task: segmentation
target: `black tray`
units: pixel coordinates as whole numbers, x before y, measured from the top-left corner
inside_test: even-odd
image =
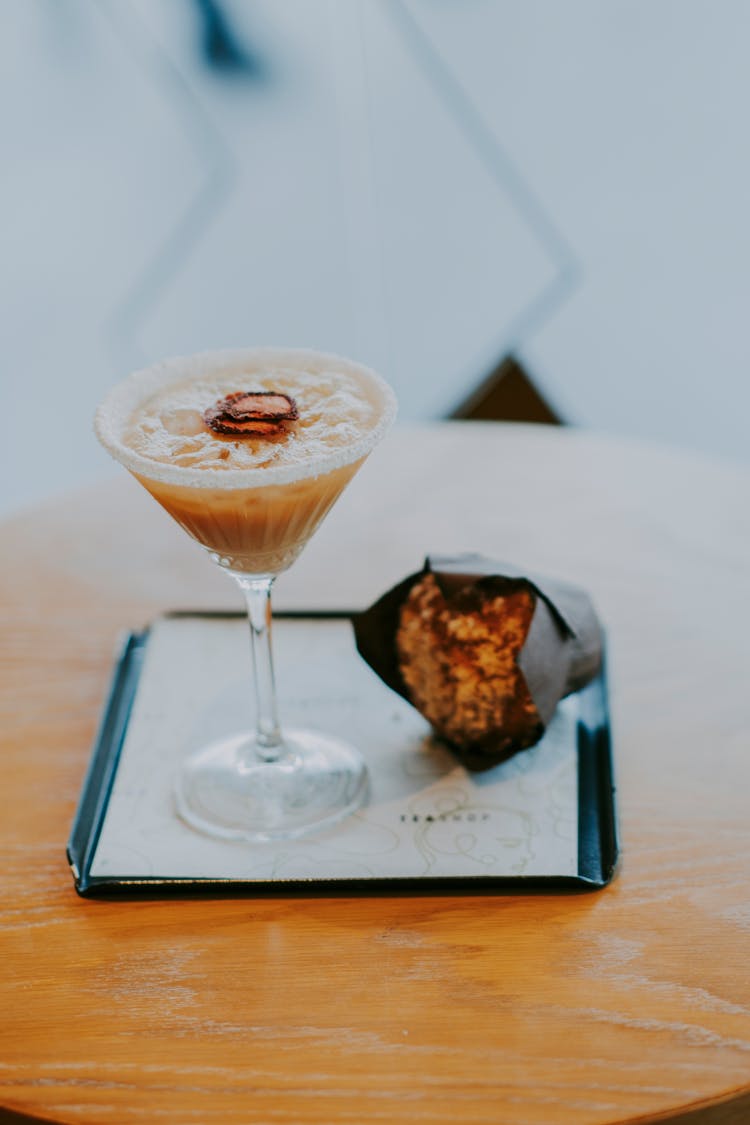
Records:
[[[407,876],[370,874],[354,877],[331,877],[330,873],[270,877],[231,874],[171,871],[128,872],[127,864],[109,873],[92,871],[98,846],[108,813],[133,710],[142,682],[142,669],[152,630],[126,637],[113,676],[110,691],[66,851],[77,891],[82,895],[108,894],[235,893],[345,892],[349,893],[450,891],[541,891],[602,888],[611,880],[616,866],[618,851],[606,675],[604,671],[565,704],[574,721],[568,725],[577,768],[577,870],[567,873],[465,873],[457,876],[428,873]],[[278,614],[278,622],[300,622],[300,627],[315,630],[318,622],[338,621],[349,631],[348,613],[332,614]],[[240,614],[172,614],[167,620],[199,623],[239,622]],[[383,694],[383,706],[409,708],[367,670]],[[253,845],[227,844],[228,853],[236,867],[237,846],[250,856]],[[355,677],[362,677],[365,666],[354,651],[352,642]],[[191,832],[190,841],[194,849],[202,838]],[[205,845],[216,849],[214,840]]]

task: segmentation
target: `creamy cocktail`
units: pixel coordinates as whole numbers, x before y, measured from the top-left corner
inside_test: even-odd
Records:
[[[289,567],[394,418],[396,400],[386,382],[368,368],[340,357],[310,351],[266,348],[210,353],[172,359],[130,376],[112,390],[96,412],[95,428],[100,441],[239,585],[247,601],[253,644],[258,728],[252,737],[245,733],[212,745],[185,763],[176,788],[178,811],[189,824],[214,835],[260,841],[296,836],[339,819],[362,803],[367,776],[360,755],[347,744],[310,731],[281,731],[277,719],[270,646],[270,587],[276,575]]]
[[[206,547],[221,566],[248,574],[277,574],[290,565],[389,424],[393,413],[393,395],[383,381],[362,366],[315,353],[263,350],[219,354],[171,361],[131,377],[113,391],[97,412],[96,429],[101,441],[135,476],[192,537]],[[229,432],[213,429],[203,416],[220,401],[244,391],[283,396],[295,404],[296,418],[281,419],[273,432]]]

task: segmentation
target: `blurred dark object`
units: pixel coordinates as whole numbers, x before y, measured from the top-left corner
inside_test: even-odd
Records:
[[[26,1115],[13,1111],[4,1109],[0,1109],[0,1125],[42,1125],[43,1119]]]
[[[195,0],[202,26],[201,35],[202,54],[209,67],[221,72],[242,74],[255,79],[263,79],[267,73],[267,68],[260,56],[253,52],[244,44],[236,33],[218,0]]]
[[[564,423],[535,387],[529,375],[513,355],[505,356],[494,370],[454,411],[451,416],[455,419],[513,421],[559,425]]]

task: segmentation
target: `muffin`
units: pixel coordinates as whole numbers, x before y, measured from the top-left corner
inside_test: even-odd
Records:
[[[353,619],[359,652],[389,686],[407,699],[429,722],[436,736],[447,744],[469,769],[486,769],[539,742],[560,699],[583,686],[599,672],[602,660],[602,631],[588,594],[578,588],[552,579],[533,578],[512,567],[477,556],[427,559],[423,571],[411,576],[381,597],[371,608]]]
[[[485,746],[497,757],[537,743],[545,729],[518,663],[534,612],[537,597],[523,582],[508,582],[506,590],[488,589],[475,585],[464,588],[454,597],[447,600],[433,574],[427,573],[412,586],[401,608],[396,636],[399,670],[414,706],[424,715],[440,738],[455,747],[480,753]]]

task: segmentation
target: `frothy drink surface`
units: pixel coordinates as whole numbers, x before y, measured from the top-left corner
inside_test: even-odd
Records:
[[[269,371],[215,374],[181,381],[157,391],[135,409],[121,439],[128,448],[147,459],[188,469],[240,470],[303,466],[308,460],[345,449],[376,424],[382,412],[362,381],[358,382],[349,375],[333,371],[310,372],[282,368]],[[296,400],[299,418],[287,431],[278,435],[240,438],[213,433],[203,421],[204,411],[219,399],[238,390],[280,392]]]

